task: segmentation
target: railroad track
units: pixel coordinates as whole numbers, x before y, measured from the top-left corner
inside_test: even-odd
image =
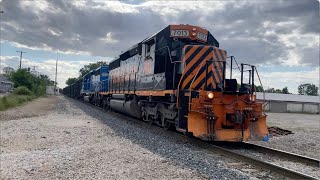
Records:
[[[286,159],[291,160],[296,162],[305,163],[306,165],[318,167],[319,169],[319,160],[296,154],[262,146],[257,145],[249,143],[214,143],[202,141],[201,140],[186,136],[180,133],[172,131],[167,131],[160,127],[152,126],[152,128],[168,133],[172,136],[181,138],[182,135],[185,139],[192,144],[212,152],[217,153],[228,158],[231,158],[241,162],[243,162],[265,170],[269,170],[280,175],[288,178],[297,179],[319,179],[303,173],[284,167],[268,162],[260,160],[257,158],[251,157],[247,155],[234,151],[240,148],[254,150],[286,158]],[[146,128],[150,128],[150,125],[146,123],[135,118],[120,114],[116,115],[121,118],[132,122],[140,125]],[[95,108],[106,111],[102,108],[83,101],[79,101],[81,102]]]
[[[319,168],[320,162],[319,160],[304,156],[271,148],[250,143],[243,142],[241,143],[215,143],[211,146],[226,154],[236,158],[236,159],[247,162],[258,167],[264,168],[272,171],[282,175],[289,178],[296,179],[317,179],[317,178],[294,170],[277,165],[276,164],[260,160],[260,159],[252,157],[248,155],[234,151],[234,149],[247,149],[274,156],[277,156],[285,159],[289,161],[295,161],[293,162],[303,163],[308,166],[312,166],[318,168]]]

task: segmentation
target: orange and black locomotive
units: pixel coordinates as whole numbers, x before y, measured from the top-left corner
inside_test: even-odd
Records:
[[[219,48],[219,43],[207,29],[196,26],[188,25],[169,25],[164,29],[140,42],[121,54],[109,64],[109,72],[108,79],[100,82],[102,89],[96,88],[92,95],[80,92],[80,95],[100,106],[131,115],[149,123],[187,133],[202,139],[212,141],[229,141],[268,140],[268,130],[262,102],[257,102],[255,98],[255,67],[247,64],[242,64],[240,69],[241,77],[240,81],[233,79],[231,74],[229,80],[226,76],[226,66],[229,59],[231,63],[230,74],[232,73],[232,64],[233,58],[228,58],[225,50]],[[244,83],[244,78],[249,78],[249,82]],[[249,77],[245,77],[245,72],[249,71]]]

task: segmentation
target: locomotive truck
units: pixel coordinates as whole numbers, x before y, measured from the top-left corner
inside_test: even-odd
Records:
[[[227,141],[268,140],[269,136],[266,121],[266,115],[263,108],[263,102],[256,101],[255,89],[256,67],[248,64],[240,64],[240,81],[232,77],[232,68],[233,56],[227,58],[227,52],[219,47],[219,43],[209,31],[202,27],[190,25],[169,25],[164,29],[136,44],[122,53],[107,65],[92,71],[77,82],[63,90],[64,94],[77,98],[83,99],[96,105],[133,116],[151,124],[155,124],[166,129],[173,129],[207,141]],[[226,75],[226,65],[230,58],[230,79]]]

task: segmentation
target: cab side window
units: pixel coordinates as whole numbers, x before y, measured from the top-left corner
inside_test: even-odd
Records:
[[[146,58],[148,56],[150,56],[151,51],[151,47],[155,45],[155,40],[153,39],[149,40],[151,41],[146,42],[145,47],[145,54]]]

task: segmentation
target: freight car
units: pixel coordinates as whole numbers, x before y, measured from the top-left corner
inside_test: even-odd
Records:
[[[71,85],[66,87],[62,90],[63,94],[68,96],[72,98],[81,99],[82,97],[82,95],[80,94],[82,87],[82,79],[77,80],[75,83],[74,83]]]
[[[262,103],[255,100],[255,87],[254,83],[256,70],[254,66],[247,64],[241,64],[241,76],[239,89],[237,79],[232,78],[232,63],[234,59],[230,57],[230,79],[226,77],[227,52],[219,47],[219,43],[207,29],[201,27],[189,25],[169,25],[164,29],[140,42],[121,54],[109,64],[109,77],[107,81],[100,82],[99,86],[108,87],[97,91],[92,98],[95,104],[139,118],[151,124],[155,124],[166,129],[175,129],[180,132],[187,133],[204,140],[215,141],[246,141],[250,139],[267,140],[269,136],[266,121],[266,116],[263,110]],[[245,73],[250,75],[245,77]],[[249,81],[245,82],[246,77]]]

